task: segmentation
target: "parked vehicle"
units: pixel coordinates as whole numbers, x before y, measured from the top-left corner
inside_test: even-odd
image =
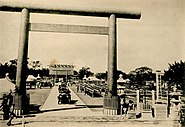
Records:
[[[71,94],[69,93],[71,93],[67,86],[63,85],[61,85],[58,87],[59,93],[59,94],[57,98],[58,98],[58,104],[69,104],[71,101]]]
[[[58,104],[70,104],[71,100],[71,95],[68,93],[60,93],[58,96]]]

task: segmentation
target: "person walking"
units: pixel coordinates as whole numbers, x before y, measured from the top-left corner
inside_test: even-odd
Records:
[[[9,113],[10,117],[9,115],[9,120],[7,124],[9,126],[10,126],[13,119],[15,116],[17,118],[14,112],[14,109],[15,105],[13,103],[12,106],[11,105]]]
[[[10,89],[10,93],[8,95],[8,103],[9,113],[8,111],[9,116],[9,120],[7,124],[9,126],[10,126],[12,121],[14,117],[16,117],[15,113],[14,112],[15,103],[14,105],[13,101],[14,103],[13,98],[13,93]]]
[[[3,112],[3,120],[8,120],[9,118],[9,110],[8,101],[8,97],[5,93],[3,96],[3,100],[1,104],[0,108]]]

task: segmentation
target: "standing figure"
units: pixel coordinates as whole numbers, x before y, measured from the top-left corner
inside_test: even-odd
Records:
[[[10,93],[8,95],[8,103],[9,113],[8,111],[9,116],[9,120],[7,124],[9,126],[10,126],[12,121],[15,116],[16,118],[16,116],[14,112],[14,108],[15,104],[12,102],[14,102],[13,99],[13,93],[10,89]]]
[[[122,115],[123,113],[126,117],[128,110],[128,108],[129,104],[124,101],[123,105],[122,106]]]
[[[8,101],[8,97],[5,93],[3,96],[3,100],[1,106],[0,107],[3,111],[3,120],[8,120],[9,118],[9,110]]]
[[[79,88],[80,88],[79,84],[77,84],[77,94],[79,92]]]
[[[133,110],[134,108],[133,109],[134,105],[134,104],[132,100],[129,100],[129,110]]]
[[[14,112],[14,108],[15,104],[12,104],[11,108],[10,106],[9,115],[9,120],[7,124],[9,126],[10,126],[12,121],[15,116],[16,118],[16,116]]]

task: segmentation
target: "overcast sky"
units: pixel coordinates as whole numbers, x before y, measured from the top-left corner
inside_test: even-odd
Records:
[[[51,2],[58,2],[67,6],[70,5],[81,7],[87,6],[102,7],[113,7],[131,10],[138,10],[142,16],[140,20],[117,19],[117,32],[118,54],[118,69],[122,70],[128,73],[138,67],[147,66],[153,69],[154,71],[158,69],[162,70],[167,69],[169,63],[174,63],[174,61],[185,60],[185,4],[184,0],[127,0],[123,2],[123,0],[101,0],[101,2],[98,0],[55,0]],[[48,65],[53,61],[63,64],[73,64],[76,66],[76,70],[84,66],[89,66],[93,72],[105,72],[107,69],[108,36],[104,35],[75,34],[61,33],[46,33],[30,32],[29,39],[29,50],[28,57],[32,60],[40,60],[44,65]],[[0,63],[6,62],[17,57],[18,49],[19,35],[20,13],[0,12]],[[39,23],[49,23],[64,24],[85,25],[108,26],[108,20],[107,18],[59,15],[39,14],[31,14],[30,22]],[[38,0],[32,0],[32,2],[38,2]]]

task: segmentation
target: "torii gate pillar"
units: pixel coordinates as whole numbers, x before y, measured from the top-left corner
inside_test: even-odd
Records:
[[[117,96],[117,82],[116,78],[117,64],[117,52],[116,35],[116,17],[113,13],[109,18],[109,29],[108,46],[108,89],[109,87],[108,95],[109,97],[116,96]]]
[[[15,94],[15,110],[17,115],[19,115],[26,114],[29,109],[29,100],[26,93],[26,80],[27,66],[27,62],[28,46],[29,26],[29,11],[27,9],[23,9],[21,13],[21,20],[20,29],[19,42],[18,59],[17,67],[16,82],[17,90]]]
[[[117,95],[117,80],[116,76],[117,70],[117,50],[116,31],[116,16],[113,14],[111,14],[109,18],[109,26],[108,49],[108,77],[107,81],[108,87],[108,91],[107,95],[104,96],[104,114],[111,115],[116,115],[120,114],[120,100],[118,96]]]

